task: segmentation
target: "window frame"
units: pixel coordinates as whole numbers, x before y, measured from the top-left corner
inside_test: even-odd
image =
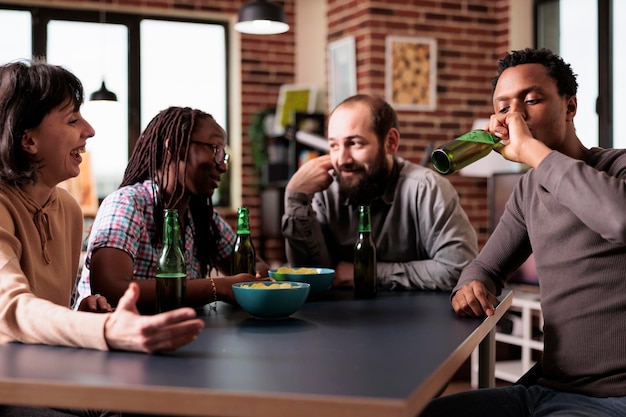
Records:
[[[613,105],[615,96],[614,87],[613,60],[613,44],[614,40],[613,33],[612,10],[613,0],[597,0],[598,26],[597,40],[598,42],[598,56],[596,57],[598,61],[598,96],[596,100],[596,112],[598,116],[598,146],[605,148],[612,148],[614,144],[613,119],[614,109]],[[559,4],[560,0],[535,0],[534,5],[535,37],[535,47],[540,44],[541,23],[545,23],[540,20],[540,8],[548,4],[553,3]],[[553,25],[559,22],[549,22]]]
[[[131,11],[125,12],[92,9],[66,8],[31,5],[2,3],[0,9],[27,11],[31,13],[32,49],[33,56],[47,56],[47,24],[52,20],[98,23],[107,23],[125,25],[128,29],[128,104],[128,143],[127,152],[129,157],[141,133],[141,101],[140,24],[143,19],[220,25],[224,28],[225,40],[225,54],[224,58],[225,66],[225,126],[223,126],[227,133],[227,143],[231,148],[236,145],[232,143],[231,136],[233,121],[231,109],[232,89],[231,70],[232,66],[230,21],[225,17],[224,19],[205,17],[189,17],[179,13],[173,14],[166,14],[135,12]],[[221,207],[230,207],[235,199],[232,191],[238,188],[233,182],[233,175],[224,176],[224,181],[230,181],[228,193],[215,205]]]

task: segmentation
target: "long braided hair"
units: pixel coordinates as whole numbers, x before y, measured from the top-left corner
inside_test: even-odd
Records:
[[[153,118],[139,137],[126,168],[120,188],[150,179],[155,183],[153,191],[159,198],[155,198],[154,211],[156,231],[152,244],[156,247],[162,242],[163,222],[163,209],[176,207],[184,195],[187,164],[191,141],[191,135],[199,118],[214,119],[211,115],[196,109],[176,107],[169,107]],[[221,238],[219,230],[213,218],[214,211],[211,197],[207,195],[190,195],[188,206],[195,226],[194,235],[196,255],[200,261],[203,276],[216,267],[218,243]],[[175,178],[170,178],[168,167],[172,164],[177,167],[181,161],[185,166],[181,185],[179,184],[179,169],[172,170]],[[166,198],[165,190],[172,181],[175,185],[173,193]]]

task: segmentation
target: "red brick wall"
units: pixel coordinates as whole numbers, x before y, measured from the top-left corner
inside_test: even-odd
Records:
[[[439,145],[458,136],[471,128],[474,119],[488,116],[491,112],[490,97],[490,80],[496,68],[496,61],[508,48],[508,0],[328,0],[328,42],[350,35],[355,36],[357,51],[358,91],[384,96],[385,58],[385,36],[390,35],[436,38],[438,46],[437,109],[433,111],[399,111],[402,138],[399,155],[419,163],[424,157],[424,151],[430,142]],[[295,78],[295,41],[293,24],[295,20],[295,0],[283,0],[283,5],[292,29],[284,34],[268,36],[242,35],[241,46],[243,171],[242,204],[250,208],[252,232],[258,249],[260,232],[259,176],[254,169],[248,143],[248,128],[252,115],[256,112],[276,105],[279,85],[293,82]],[[449,177],[461,195],[461,201],[479,235],[479,243],[483,244],[487,236],[487,217],[486,180],[461,177],[457,174]],[[192,10],[234,13],[248,0],[106,0],[111,4],[159,10]],[[283,262],[282,241],[276,240],[269,243],[268,260]],[[74,0],[78,7],[85,4],[100,5],[100,0]]]
[[[263,256],[269,263],[276,262],[281,263],[285,262],[283,239],[267,239],[262,246],[259,239],[261,234],[260,227],[261,216],[260,209],[260,175],[254,165],[248,144],[248,130],[253,115],[261,110],[276,107],[279,87],[283,84],[293,83],[295,79],[295,39],[293,27],[294,19],[295,0],[282,1],[287,20],[292,28],[284,34],[264,36],[254,35],[242,35],[241,40],[242,49],[241,53],[242,81],[242,141],[243,145],[242,188],[242,204],[250,208],[251,233],[254,238],[255,246],[258,253],[261,248],[265,249]]]
[[[359,92],[385,96],[385,40],[387,35],[434,38],[437,42],[437,109],[433,111],[399,111],[401,137],[400,156],[418,163],[423,160],[425,150],[429,143],[440,145],[469,130],[474,120],[491,115],[491,78],[495,72],[497,59],[508,49],[508,0],[470,0],[466,1],[436,0],[392,0],[382,1],[328,0],[328,42],[334,41],[350,35],[355,36],[357,53],[357,80]],[[449,177],[461,196],[461,203],[468,214],[479,236],[479,244],[484,244],[487,236],[488,220],[486,179],[468,178],[455,174]]]

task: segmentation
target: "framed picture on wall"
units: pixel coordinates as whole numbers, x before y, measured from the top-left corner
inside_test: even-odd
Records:
[[[328,87],[329,111],[331,111],[344,99],[357,93],[356,56],[355,38],[351,35],[342,39],[329,43],[328,48]]]
[[[317,89],[314,85],[300,84],[285,84],[280,87],[274,126],[274,134],[281,135],[285,132],[285,127],[295,122],[295,112],[304,112],[311,113],[315,111],[317,94]]]
[[[436,110],[437,99],[436,95],[437,73],[437,44],[435,39],[429,38],[393,36],[387,36],[386,41],[385,66],[385,99],[397,110],[424,110],[429,111]]]

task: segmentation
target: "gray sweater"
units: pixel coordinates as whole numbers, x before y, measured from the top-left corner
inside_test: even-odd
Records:
[[[464,270],[454,291],[476,278],[498,295],[505,280],[530,254],[534,253],[539,280],[544,323],[544,351],[541,363],[544,378],[540,379],[540,384],[554,389],[599,397],[626,396],[626,150],[593,148],[586,161],[574,160],[554,150],[536,169],[524,174],[507,203],[505,211],[496,229],[475,261]]]

